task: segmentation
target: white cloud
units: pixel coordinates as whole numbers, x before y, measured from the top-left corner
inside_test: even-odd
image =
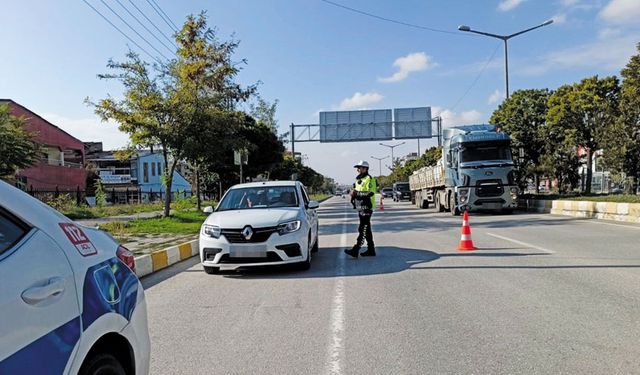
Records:
[[[622,33],[623,32],[619,29],[615,28],[605,28],[601,30],[600,30],[598,34],[598,38],[602,40],[610,40],[608,39],[619,37]]]
[[[89,118],[72,119],[64,116],[53,113],[44,113],[40,115],[48,121],[67,132],[74,137],[84,142],[103,142],[103,148],[107,150],[125,147],[129,141],[128,135],[119,131],[116,123],[111,121],[104,123],[100,121],[97,117]]]
[[[437,66],[437,64],[432,62],[432,58],[423,52],[418,52],[416,53],[411,53],[406,56],[396,59],[392,66],[398,67],[398,71],[391,76],[377,79],[381,82],[388,83],[395,83],[404,80],[412,72],[422,71]]]
[[[483,117],[482,113],[476,110],[472,110],[460,112],[454,112],[448,109],[443,108],[441,107],[436,106],[432,107],[433,116],[441,116],[443,120],[442,119],[442,123],[443,128],[448,127],[459,125],[476,124],[482,122]]]
[[[562,6],[566,7],[570,7],[577,4],[580,1],[578,0],[562,0],[561,2]]]
[[[599,15],[603,20],[614,23],[637,22],[640,20],[640,1],[636,0],[611,0],[602,10]]]
[[[496,89],[489,97],[488,100],[488,104],[492,105],[501,101],[505,98],[505,95],[500,90]]]
[[[503,0],[499,3],[498,8],[499,10],[505,12],[510,11],[514,9],[526,0]]]
[[[343,99],[340,104],[337,108],[339,110],[349,110],[364,109],[368,106],[376,103],[382,100],[383,96],[376,92],[372,92],[364,93],[356,92],[352,97]]]
[[[554,24],[564,24],[566,21],[566,15],[564,14],[556,14],[558,15],[554,15],[551,19],[553,20]]]
[[[553,70],[582,67],[591,68],[606,69],[616,71],[620,69],[627,64],[630,57],[636,53],[636,45],[639,35],[631,35],[620,38],[610,38],[569,48],[561,51],[552,52],[541,58],[541,60],[530,64],[519,69],[519,73],[527,75],[541,75]]]

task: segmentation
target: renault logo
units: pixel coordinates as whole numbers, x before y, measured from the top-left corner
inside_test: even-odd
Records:
[[[253,231],[251,227],[250,226],[246,226],[241,232],[245,239],[245,240],[249,241],[251,238],[253,234]]]

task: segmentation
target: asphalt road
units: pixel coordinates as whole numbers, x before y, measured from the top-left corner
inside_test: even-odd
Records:
[[[385,199],[385,210],[375,212],[372,225],[378,257],[351,259],[341,252],[355,241],[358,220],[345,199],[334,197],[320,205],[320,250],[308,272],[275,269],[207,276],[195,257],[142,280],[146,290],[152,351],[151,374],[597,374],[640,373],[640,226],[539,214],[470,215],[472,238],[478,250],[471,252],[457,252],[462,218],[415,208],[407,202],[396,203]]]

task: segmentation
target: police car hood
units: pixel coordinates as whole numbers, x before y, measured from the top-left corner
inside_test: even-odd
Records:
[[[248,225],[254,228],[273,227],[285,222],[297,219],[300,209],[297,207],[284,207],[282,208],[263,208],[235,210],[217,211],[213,213],[206,219],[205,224],[214,225],[224,229],[241,229]]]

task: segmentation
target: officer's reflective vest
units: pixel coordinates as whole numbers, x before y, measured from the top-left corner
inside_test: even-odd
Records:
[[[361,179],[357,179],[355,187],[356,192],[373,192],[372,196],[370,197],[371,207],[372,210],[375,209],[376,204],[376,200],[375,195],[377,188],[377,183],[374,177],[367,174],[363,177]]]

